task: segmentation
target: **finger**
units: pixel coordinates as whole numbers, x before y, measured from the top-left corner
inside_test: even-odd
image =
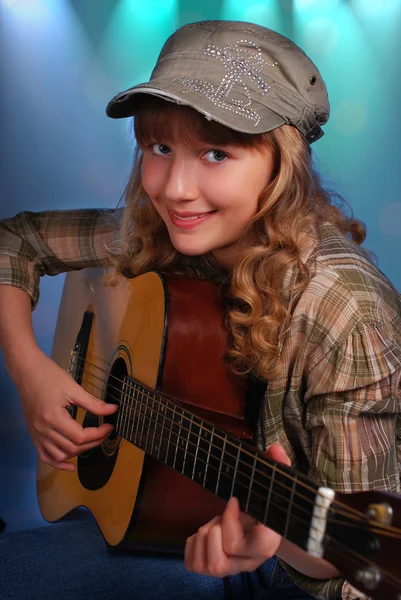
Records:
[[[77,445],[82,445],[88,443],[99,443],[108,435],[112,432],[114,428],[112,424],[108,423],[104,423],[96,427],[83,427],[69,415],[67,411],[63,410],[61,417],[56,424],[52,425],[52,429]]]
[[[36,445],[37,450],[39,459],[46,464],[60,470],[71,471],[69,472],[75,471],[75,465],[69,462],[65,461],[58,461],[53,458],[42,445]]]
[[[223,548],[222,535],[222,525],[220,523],[210,529],[207,539],[207,567],[206,574],[218,577],[224,577],[228,575],[233,575],[245,571],[253,571],[265,560],[260,557],[243,557],[231,556],[226,553]]]
[[[101,439],[94,442],[79,444],[75,444],[70,440],[65,437],[54,430],[49,430],[46,440],[42,440],[42,444],[46,446],[49,451],[49,444],[50,444],[60,451],[53,456],[58,460],[66,460],[64,459],[75,457],[87,451],[100,445],[107,437],[106,435]]]
[[[232,498],[228,503],[225,511],[222,517],[222,532],[223,540],[222,544],[225,552],[231,556],[241,558],[248,558],[265,560],[269,558],[276,552],[281,540],[281,536],[248,516],[241,513],[237,498]]]
[[[104,423],[96,427],[83,427],[78,422],[71,418],[69,414],[63,411],[62,419],[52,426],[48,431],[55,432],[55,434],[68,442],[78,446],[89,443],[101,443],[114,429],[113,425],[109,423]]]
[[[206,542],[209,531],[213,526],[219,522],[220,517],[216,517],[203,526],[199,528],[197,533],[193,536],[190,542],[191,559],[189,569],[200,574],[207,572],[207,551]]]
[[[243,524],[244,521],[250,518],[245,515],[242,523],[241,521],[240,514],[240,506],[237,498],[233,497],[227,502],[225,510],[222,516],[222,545],[225,552],[230,555],[244,555],[244,548],[245,530]]]
[[[107,403],[100,399],[88,393],[84,388],[80,387],[78,391],[70,401],[71,404],[78,406],[96,415],[108,415],[114,413],[119,407],[115,404],[111,403]]]
[[[274,443],[267,449],[266,453],[268,457],[279,462],[283,463],[288,466],[291,466],[291,462],[287,454],[282,446],[278,443]]]
[[[187,570],[192,571],[193,571],[193,548],[196,536],[196,534],[195,534],[187,538],[185,546],[184,557],[184,565]]]

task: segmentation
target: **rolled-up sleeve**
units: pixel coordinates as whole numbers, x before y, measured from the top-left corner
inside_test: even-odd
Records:
[[[309,372],[306,396],[306,414],[305,427],[311,439],[309,476],[317,483],[344,493],[351,493],[375,489],[400,492],[400,476],[398,454],[400,445],[401,411],[401,346],[397,329],[385,324],[366,326],[359,326],[340,344],[319,360]],[[329,580],[316,580],[303,575],[288,565],[283,564],[298,585],[319,600],[365,600],[369,598],[343,579]]]
[[[310,475],[315,481],[341,492],[350,493],[375,489],[400,492],[400,477],[396,443],[401,411],[401,342],[387,324],[360,328],[355,331],[314,369],[309,377],[308,394],[306,409],[306,429],[310,431],[312,443],[311,448]]]
[[[71,270],[110,265],[108,248],[118,228],[121,210],[83,209],[85,210],[68,210],[35,212],[22,212],[11,218],[0,221],[0,284],[12,285],[24,290],[31,297],[32,309],[36,306],[39,296],[39,278],[43,275],[53,275]]]

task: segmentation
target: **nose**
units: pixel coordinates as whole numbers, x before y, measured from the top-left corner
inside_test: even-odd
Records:
[[[170,162],[170,168],[167,173],[167,177],[164,189],[164,197],[168,202],[177,203],[189,202],[195,200],[199,197],[199,187],[197,181],[196,169],[192,161],[182,158],[174,157]]]

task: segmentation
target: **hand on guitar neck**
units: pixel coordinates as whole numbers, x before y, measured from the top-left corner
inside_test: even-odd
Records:
[[[266,560],[276,554],[296,569],[311,577],[326,579],[340,576],[339,572],[332,564],[325,560],[313,557],[255,519],[241,512],[237,498],[231,498],[228,502],[223,515],[212,520],[200,528],[197,533],[187,539],[185,550],[185,565],[187,569],[202,574],[223,577],[241,572],[249,572],[255,570]],[[291,466],[290,461],[283,448],[278,444],[272,444],[267,453],[267,457]]]

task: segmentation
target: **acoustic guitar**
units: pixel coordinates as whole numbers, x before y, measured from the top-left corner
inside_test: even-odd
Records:
[[[112,416],[104,419],[114,424],[114,430],[101,446],[72,459],[76,472],[58,471],[39,461],[37,476],[38,501],[42,516],[49,521],[59,520],[77,507],[84,506],[92,512],[108,545],[143,551],[183,553],[186,538],[213,517],[223,512],[226,501],[233,495],[239,499],[241,509],[315,556],[324,557],[335,565],[354,586],[375,599],[401,600],[401,504],[398,496],[378,491],[344,494],[317,485],[301,473],[269,459],[251,443],[251,431],[245,420],[246,382],[231,372],[224,357],[228,342],[224,321],[224,295],[222,287],[214,283],[152,272],[133,279],[122,278],[116,287],[103,285],[101,270],[87,270],[67,274],[62,297],[52,354],[54,360],[69,371],[76,381],[95,396],[117,404],[120,409]],[[74,407],[69,413],[84,427],[100,424],[104,420]]]

